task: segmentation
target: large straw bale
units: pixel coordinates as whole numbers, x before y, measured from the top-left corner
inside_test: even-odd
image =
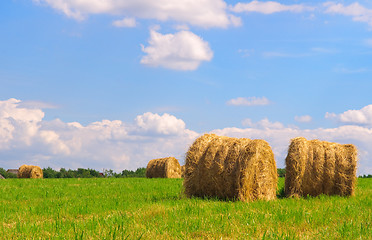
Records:
[[[203,197],[217,197],[223,199],[234,199],[244,201],[250,201],[259,199],[270,200],[276,198],[277,180],[277,170],[272,149],[266,141],[262,140],[252,140],[245,138],[233,138],[211,134],[204,134],[195,141],[189,149],[186,156],[184,183],[185,194],[190,197],[192,196]]]
[[[289,197],[309,196],[317,196],[321,194],[332,195],[349,196],[353,195],[356,182],[357,148],[351,144],[342,145],[337,143],[315,140],[307,140],[302,137],[298,137],[291,140],[286,161],[285,193]]]
[[[182,165],[181,168],[181,177],[184,178],[185,172],[185,165]]]
[[[18,178],[43,178],[43,172],[41,168],[37,166],[27,165],[22,165],[19,169],[18,174]]]
[[[146,171],[146,177],[149,178],[181,178],[181,167],[177,159],[173,157],[168,157],[166,158],[162,158],[150,160],[147,166]]]

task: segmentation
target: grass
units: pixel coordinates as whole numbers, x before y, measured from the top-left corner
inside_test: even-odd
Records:
[[[258,201],[249,203],[222,201],[215,199],[185,198],[182,194],[182,179],[129,179],[8,179],[0,181],[0,239],[7,239],[372,239],[371,213],[372,207],[372,179],[359,179],[355,196],[348,198],[333,196],[322,196],[304,199],[292,199],[280,198],[271,202]],[[278,190],[279,196],[285,180],[280,178]]]

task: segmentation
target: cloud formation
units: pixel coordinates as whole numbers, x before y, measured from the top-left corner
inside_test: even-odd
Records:
[[[351,4],[347,6],[346,6],[341,3],[329,2],[327,2],[322,5],[326,8],[325,13],[336,14],[344,15],[347,16],[351,16],[353,21],[361,22],[365,22],[366,23],[370,26],[372,27],[372,9],[369,9],[361,5],[357,2]]]
[[[177,158],[183,163],[187,149],[200,134],[187,128],[184,121],[169,114],[160,115],[148,112],[138,116],[130,123],[126,123],[119,120],[104,120],[91,123],[85,126],[77,122],[64,122],[58,119],[47,121],[43,120],[45,113],[40,109],[22,107],[21,101],[16,99],[0,101],[0,167],[9,168],[16,168],[23,164],[31,164],[56,168],[62,167],[75,169],[80,167],[100,170],[104,168],[119,171],[126,169],[133,169],[146,166],[150,159],[162,157],[173,156]],[[302,129],[294,126],[288,127],[279,122],[272,122],[265,118],[255,123],[248,119],[243,121],[248,128],[227,128],[212,130],[216,134],[234,137],[241,137],[253,139],[265,139],[272,147],[278,167],[284,167],[284,161],[291,138],[303,136],[309,139],[318,139],[335,142],[356,144],[360,157],[358,174],[372,174],[372,153],[370,146],[372,139],[372,128],[364,126],[348,125],[332,128]]]
[[[174,34],[166,34],[164,35],[152,29],[150,32],[149,46],[146,47],[142,46],[142,51],[148,54],[141,59],[142,64],[148,65],[156,67],[160,67],[177,70],[184,70],[184,71],[197,69],[203,61],[209,61],[213,58],[213,53],[209,46],[208,42],[206,42],[200,37],[189,31],[181,31]]]
[[[218,129],[211,131],[219,135],[242,138],[259,139],[264,139],[269,143],[273,150],[278,167],[281,168],[285,167],[285,158],[287,154],[288,147],[291,139],[300,136],[302,136],[308,139],[320,139],[326,141],[336,142],[344,144],[355,144],[358,149],[359,158],[358,169],[358,174],[370,174],[372,171],[372,152],[370,149],[370,144],[372,141],[372,128],[348,125],[335,128],[300,129],[296,127],[277,127],[281,124],[275,124],[271,126],[267,125],[266,127],[257,127],[257,125],[262,125],[263,122],[270,122],[266,119],[265,121],[262,120],[257,123],[252,123],[254,127],[245,129],[239,128],[230,128]]]
[[[372,104],[366,106],[359,110],[352,110],[344,111],[346,112],[340,114],[330,113],[326,113],[325,117],[331,119],[335,119],[342,123],[372,126]]]
[[[240,19],[226,12],[227,6],[223,0],[180,0],[176,1],[170,0],[162,0],[158,1],[146,0],[66,0],[32,0],[38,4],[43,4],[51,7],[71,18],[81,21],[85,19],[90,15],[95,14],[106,14],[130,18],[151,19],[162,21],[174,21],[207,28],[212,27],[220,27],[225,28],[231,25],[239,25]]]
[[[245,97],[237,97],[239,98],[232,99],[226,102],[227,105],[240,106],[253,106],[266,105],[270,104],[270,101],[265,97]]]
[[[302,4],[286,5],[279,3],[280,2],[268,1],[264,2],[256,0],[248,3],[244,3],[238,2],[235,6],[231,7],[230,8],[231,11],[239,13],[244,12],[248,13],[249,12],[256,12],[264,14],[271,14],[281,12],[290,12],[299,13],[304,11],[313,10],[314,8],[303,5]]]
[[[126,169],[133,169],[146,166],[148,161],[158,157],[175,156],[181,160],[189,145],[199,134],[185,128],[185,123],[180,119],[168,114],[159,115],[152,113],[147,113],[137,116],[133,123],[125,123],[119,120],[105,120],[94,122],[84,126],[77,122],[66,123],[58,119],[47,121],[43,120],[44,112],[40,109],[20,107],[21,101],[16,99],[11,99],[4,101],[0,101],[0,167],[15,168],[23,164],[36,164],[45,167],[50,166],[56,168],[64,167],[69,168],[88,167],[100,170],[109,168],[119,171]]]

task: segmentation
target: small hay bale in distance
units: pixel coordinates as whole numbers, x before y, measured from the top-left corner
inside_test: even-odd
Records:
[[[184,183],[184,188],[185,194],[189,197],[193,196],[200,197],[216,197],[222,199],[232,199],[244,201],[263,200],[271,200],[276,198],[277,180],[278,182],[277,170],[273,152],[269,144],[263,140],[252,140],[245,138],[234,138],[222,136],[218,136],[214,134],[205,134],[193,142],[186,155]]]
[[[350,196],[354,194],[356,179],[357,153],[357,148],[351,144],[340,144],[331,142],[316,140],[308,140],[302,137],[298,137],[291,140],[286,159],[285,193],[287,197],[316,196],[322,194],[331,195]]]
[[[0,179],[5,179],[1,174],[0,175]]]
[[[29,165],[23,165],[19,168],[18,173],[18,178],[43,178],[43,172],[41,168],[37,166]]]
[[[173,157],[168,157],[166,158],[162,158],[150,160],[147,166],[146,171],[146,177],[149,178],[181,178],[181,167],[177,159]]]

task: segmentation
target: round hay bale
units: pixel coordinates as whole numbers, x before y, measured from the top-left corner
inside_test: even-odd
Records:
[[[200,137],[192,144],[187,153],[186,158],[184,182],[184,191],[187,196],[208,197],[217,197],[223,199],[235,199],[243,201],[251,201],[260,199],[265,200],[276,199],[277,180],[278,180],[276,164],[274,159],[274,155],[271,148],[267,142],[263,140],[252,140],[245,138],[233,138],[211,134],[205,134]]]
[[[307,140],[302,137],[298,137],[291,140],[286,159],[285,193],[287,197],[313,196],[317,196],[321,194],[331,195],[350,196],[354,194],[356,179],[357,153],[357,148],[351,144],[340,144],[331,142],[315,140]]]
[[[185,165],[182,165],[181,168],[181,178],[184,178],[185,172]]]
[[[1,174],[0,175],[0,179],[5,179]]]
[[[43,178],[43,172],[41,168],[37,166],[27,165],[23,165],[19,168],[18,173],[18,178]]]
[[[166,158],[162,158],[150,160],[147,166],[146,171],[146,177],[149,178],[181,178],[181,167],[177,159],[173,157],[168,157]]]

